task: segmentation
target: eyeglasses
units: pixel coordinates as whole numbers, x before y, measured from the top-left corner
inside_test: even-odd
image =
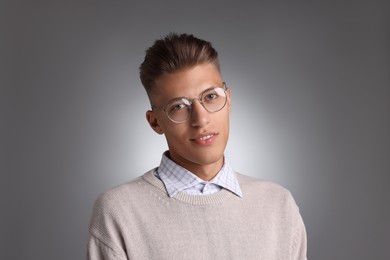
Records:
[[[182,123],[186,121],[190,117],[192,110],[192,105],[195,100],[198,100],[203,107],[210,113],[218,112],[224,108],[227,102],[227,96],[226,92],[227,90],[226,84],[227,83],[223,82],[223,87],[212,87],[202,92],[199,97],[192,100],[190,100],[184,97],[177,98],[172,100],[167,103],[164,109],[162,109],[170,120],[175,123]],[[157,107],[152,106],[152,110]]]

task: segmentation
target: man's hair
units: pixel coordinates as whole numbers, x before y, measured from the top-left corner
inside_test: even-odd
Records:
[[[140,67],[140,79],[147,93],[149,94],[154,85],[156,80],[161,76],[166,75],[201,64],[210,63],[214,64],[220,72],[220,66],[217,51],[213,48],[211,43],[188,34],[181,34],[171,33],[160,39],[156,40],[152,46],[146,50],[145,58]]]

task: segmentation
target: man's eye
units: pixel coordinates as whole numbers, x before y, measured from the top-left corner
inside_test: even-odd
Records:
[[[177,111],[182,109],[186,107],[186,105],[182,103],[180,104],[176,104],[172,106],[171,105],[170,111]]]
[[[209,93],[211,94],[207,94],[205,97],[206,101],[210,101],[215,99],[219,96],[218,95],[214,93]]]

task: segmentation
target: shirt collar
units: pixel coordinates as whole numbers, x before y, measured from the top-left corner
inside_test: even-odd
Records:
[[[179,192],[196,185],[200,183],[204,183],[205,181],[201,179],[194,174],[177,164],[173,161],[164,153],[161,160],[160,165],[157,169],[156,174],[163,182],[166,188],[169,197],[173,197]],[[230,191],[237,195],[237,196],[242,197],[242,192],[239,184],[234,172],[225,157],[223,166],[216,176],[212,180],[208,181]]]

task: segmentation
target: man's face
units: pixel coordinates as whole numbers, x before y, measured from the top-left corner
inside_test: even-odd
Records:
[[[223,163],[223,155],[227,143],[229,132],[230,94],[230,89],[227,90],[227,102],[224,108],[218,112],[210,113],[200,104],[198,100],[194,100],[192,106],[192,111],[190,116],[184,123],[175,123],[170,120],[162,110],[170,100],[180,97],[184,97],[190,100],[196,99],[205,90],[211,87],[222,87],[223,83],[218,69],[212,64],[207,63],[186,69],[158,78],[155,86],[150,95],[151,103],[157,108],[147,112],[147,118],[151,126],[157,133],[165,135],[169,149],[170,158],[181,166],[194,173],[207,169],[214,170],[218,172]]]

